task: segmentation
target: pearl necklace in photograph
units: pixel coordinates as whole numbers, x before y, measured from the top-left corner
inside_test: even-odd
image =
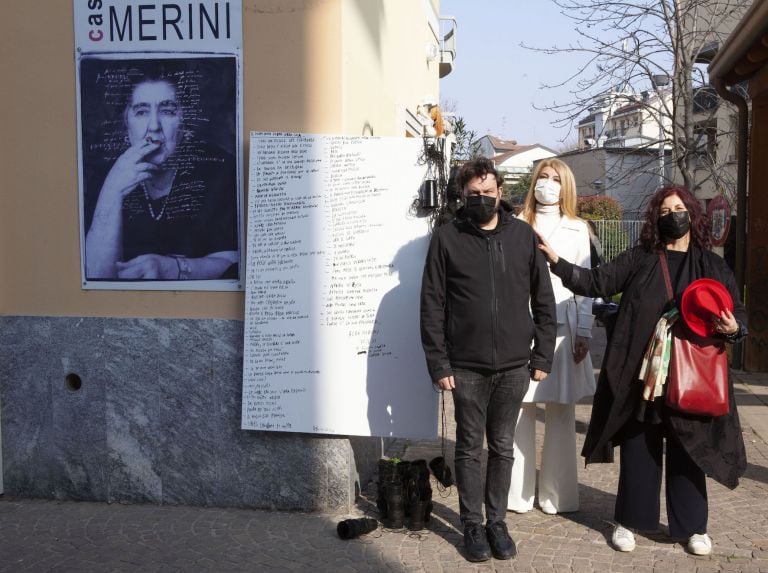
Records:
[[[142,181],[141,184],[147,204],[150,216],[156,221],[159,221],[162,217],[165,211],[170,193],[170,191],[165,197],[161,208],[159,213],[155,214],[152,204],[150,196],[148,190],[146,181]]]

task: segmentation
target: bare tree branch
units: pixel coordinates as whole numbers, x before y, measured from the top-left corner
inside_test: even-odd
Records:
[[[562,79],[542,84],[541,90],[567,87],[570,96],[565,100],[537,106],[541,110],[553,111],[557,116],[552,125],[571,127],[602,107],[611,111],[626,105],[637,105],[646,117],[663,127],[659,139],[634,147],[640,154],[647,153],[649,160],[646,165],[634,160],[629,174],[612,176],[614,181],[655,173],[658,178],[658,160],[650,148],[671,150],[670,165],[674,166],[674,177],[693,190],[706,186],[723,190],[727,196],[733,194],[734,178],[724,166],[730,159],[724,149],[718,152],[718,141],[730,134],[732,126],[722,127],[725,104],[714,93],[708,94],[706,70],[697,62],[716,45],[720,45],[750,4],[751,0],[551,0],[574,25],[578,40],[567,45],[545,47],[521,44],[525,49],[554,56],[573,55],[580,59],[572,73]],[[665,89],[656,81],[659,76],[668,76],[670,87]],[[612,169],[630,168],[623,162],[618,162]],[[715,98],[708,102],[704,96]]]

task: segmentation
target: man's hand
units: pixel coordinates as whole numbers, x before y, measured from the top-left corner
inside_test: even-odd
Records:
[[[573,354],[575,363],[577,364],[584,360],[589,350],[589,339],[581,336],[577,336],[574,343],[574,349]]]
[[[535,369],[533,369],[531,373],[531,379],[535,381],[541,381],[545,379],[548,375],[548,373],[541,370]]]
[[[455,387],[454,375],[450,375],[452,376],[445,377],[438,380],[435,385],[442,390],[453,390]]]

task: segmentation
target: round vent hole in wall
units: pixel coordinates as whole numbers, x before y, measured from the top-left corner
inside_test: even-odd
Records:
[[[74,373],[70,373],[65,376],[65,381],[67,389],[73,392],[79,391],[81,389],[82,383],[80,376]]]

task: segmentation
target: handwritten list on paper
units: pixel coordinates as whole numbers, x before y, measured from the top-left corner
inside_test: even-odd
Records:
[[[416,216],[412,208],[426,169],[417,164],[421,141],[414,139],[267,133],[252,133],[250,143],[248,237],[242,420],[243,429],[335,434],[410,437],[436,437],[437,401],[429,380],[419,338],[419,295],[421,275],[429,239],[427,221]]]

